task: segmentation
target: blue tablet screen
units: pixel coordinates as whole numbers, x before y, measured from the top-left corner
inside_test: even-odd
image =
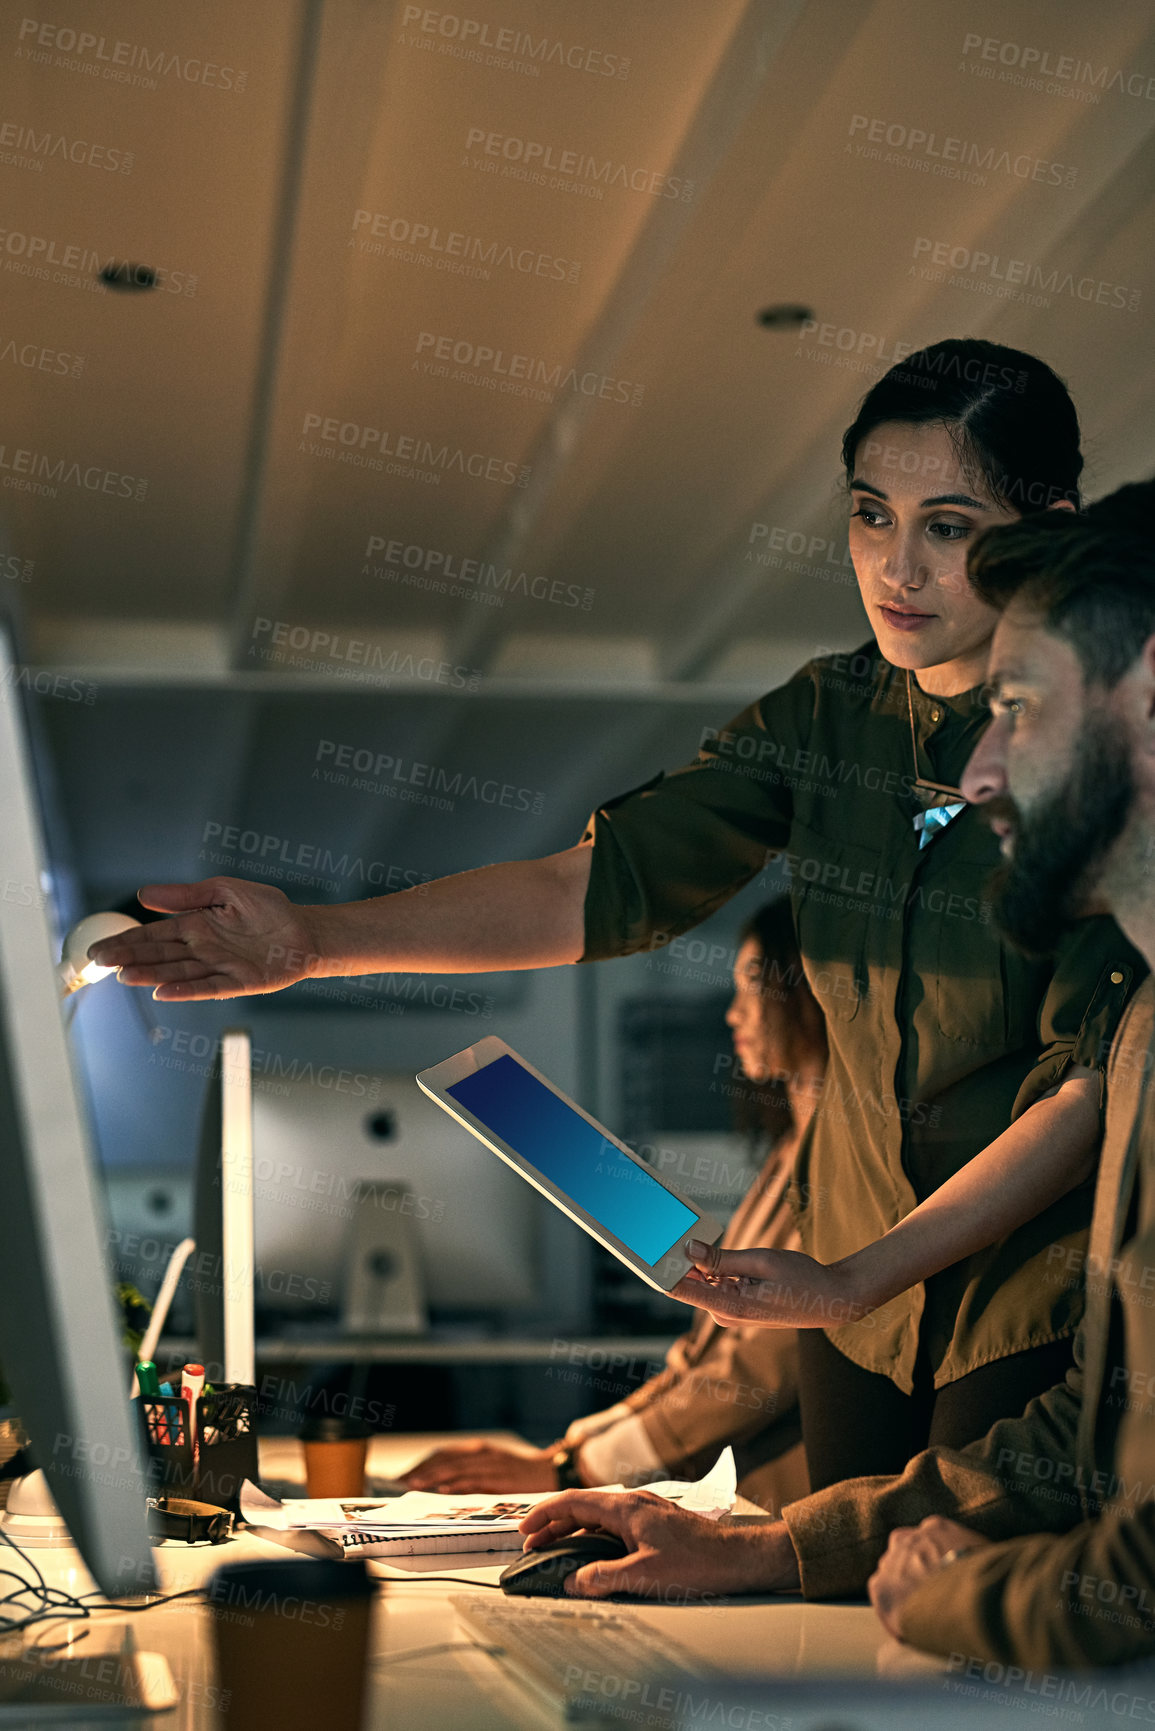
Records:
[[[630,1159],[511,1056],[504,1055],[445,1091],[651,1267],[696,1224],[699,1215],[672,1195],[648,1170]]]

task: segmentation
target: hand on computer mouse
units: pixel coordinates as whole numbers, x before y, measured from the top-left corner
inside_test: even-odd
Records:
[[[746,1526],[717,1523],[648,1492],[568,1491],[542,1501],[521,1522],[527,1552],[554,1547],[582,1529],[596,1529],[621,1539],[628,1549],[624,1557],[588,1562],[567,1576],[566,1595],[600,1598],[619,1593],[641,1594],[665,1603],[699,1603],[727,1593],[797,1590],[799,1579],[797,1561],[787,1528],[780,1522]]]
[[[628,1553],[626,1543],[614,1535],[581,1531],[555,1545],[526,1551],[502,1572],[499,1581],[504,1593],[521,1596],[562,1596],[566,1591],[566,1584],[570,1576],[587,1564],[620,1559]]]

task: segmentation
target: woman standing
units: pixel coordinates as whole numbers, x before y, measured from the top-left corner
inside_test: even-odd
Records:
[[[1077,505],[1081,462],[1076,412],[1060,379],[1036,357],[978,340],[946,340],[905,359],[870,390],[842,445],[852,503],[849,547],[874,638],[854,654],[820,656],[709,739],[693,762],[601,807],[579,846],[540,860],[487,867],[382,899],[332,907],[294,908],[277,889],[226,879],[145,888],[142,902],[178,916],[94,946],[99,961],[170,1000],[270,991],[304,977],[388,970],[477,971],[616,957],[667,942],[707,917],[779,853],[786,857],[805,972],[826,1016],[831,1053],[825,1091],[800,1156],[796,1201],[806,1260],[797,1293],[784,1281],[772,1320],[805,1328],[801,1400],[811,1483],[896,1469],[929,1441],[961,1445],[1062,1377],[1083,1298],[1062,1272],[1085,1238],[1100,1130],[1098,1059],[1143,965],[1109,918],[1078,920],[1053,958],[1030,960],[1010,949],[992,925],[984,886],[999,857],[994,835],[957,791],[962,769],[987,719],[983,682],[996,616],[966,582],[966,545],[981,529],[1033,509]]]
[[[1053,959],[1023,957],[992,926],[984,885],[1000,859],[996,837],[957,786],[988,715],[983,683],[995,617],[966,581],[966,547],[981,529],[1033,507],[1074,507],[1081,464],[1075,411],[1060,380],[1038,359],[982,342],[943,342],[895,367],[868,393],[844,439],[852,560],[875,638],[853,654],[820,657],[713,737],[693,765],[600,811],[586,912],[587,956],[616,951],[645,885],[648,924],[672,931],[712,910],[769,848],[785,853],[807,973],[827,1017],[832,1055],[823,1102],[797,1169],[803,1258],[780,1253],[763,1272],[760,1302],[683,1282],[678,1294],[732,1318],[800,1326],[803,1429],[814,1489],[859,1474],[896,1471],[928,1442],[960,1447],[1064,1376],[1083,1298],[1059,1272],[1086,1229],[1099,1136],[1097,1058],[1142,964],[1109,919],[1079,920]]]

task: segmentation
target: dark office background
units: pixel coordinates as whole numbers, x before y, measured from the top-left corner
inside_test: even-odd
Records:
[[[223,873],[273,882],[299,901],[349,900],[483,863],[570,846],[596,803],[692,756],[703,735],[814,653],[864,638],[838,492],[838,442],[860,396],[893,360],[943,335],[978,335],[1038,352],[1069,381],[1085,428],[1090,497],[1155,468],[1151,237],[1155,202],[1155,18],[1142,0],[1090,9],[1071,0],[975,0],[965,11],[908,0],[481,0],[462,13],[377,0],[204,0],[195,8],[87,0],[44,21],[10,12],[0,23],[3,326],[0,330],[0,585],[37,698],[54,788],[54,860],[62,909],[128,906],[139,884]],[[622,1133],[692,1174],[738,1174],[745,1152],[729,1127],[723,1014],[740,920],[781,884],[774,870],[675,949],[581,970],[448,981],[440,998],[412,978],[176,1010],[104,985],[81,1000],[75,1024],[116,1221],[179,1237],[214,1044],[226,1026],[249,1026],[271,1077],[297,1065],[397,1077],[498,1032]],[[544,1439],[576,1412],[618,1397],[649,1361],[600,1368],[565,1350],[556,1363],[280,1367],[306,1389],[360,1376],[403,1427],[506,1423]],[[534,1304],[434,1325],[522,1339],[665,1341],[683,1319],[543,1205],[533,1218]]]

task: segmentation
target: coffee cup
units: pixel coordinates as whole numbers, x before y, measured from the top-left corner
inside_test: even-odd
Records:
[[[365,1693],[373,1585],[364,1561],[306,1561],[297,1559],[236,1561],[217,1570],[206,1587],[217,1663],[217,1714],[224,1731],[306,1731],[360,1731]]]
[[[334,1414],[324,1414],[308,1418],[299,1433],[304,1447],[308,1497],[315,1498],[359,1497],[365,1495],[365,1475],[369,1441],[373,1433],[370,1424]]]

